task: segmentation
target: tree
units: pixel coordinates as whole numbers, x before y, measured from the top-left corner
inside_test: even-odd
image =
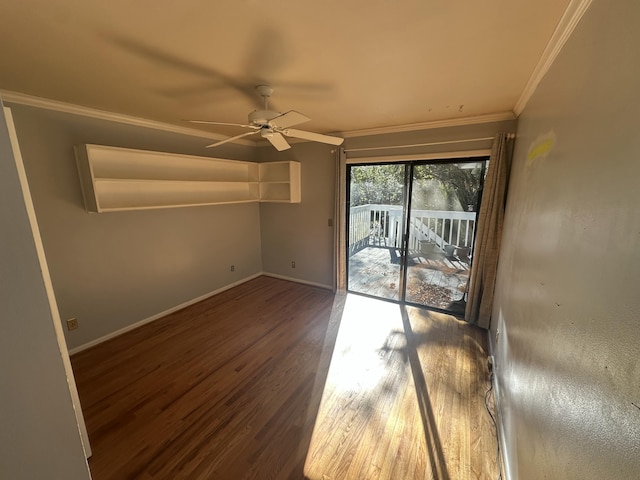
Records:
[[[429,195],[420,195],[421,204],[416,208],[429,209],[442,209],[445,203],[447,209],[462,210],[467,210],[469,205],[476,206],[479,192],[481,170],[477,168],[461,168],[464,164],[442,163],[416,165],[414,169],[414,179],[419,181],[413,184],[418,185],[423,193],[429,191]],[[404,164],[387,164],[379,165],[356,166],[351,168],[351,205],[356,206],[366,204],[386,204],[401,205],[403,196],[404,174]],[[427,197],[435,196],[439,199],[428,201]]]
[[[479,168],[461,168],[461,164],[444,163],[442,164],[429,164],[416,166],[414,170],[414,175],[415,179],[435,180],[439,181],[442,189],[449,194],[453,194],[459,202],[462,209],[467,210],[469,205],[476,207],[481,183],[480,178],[481,172]]]
[[[389,164],[385,165],[372,165],[353,167],[351,169],[351,189],[350,196],[351,206],[355,206],[367,204],[379,204],[398,205],[402,204],[403,195],[404,173],[404,165],[400,164]]]

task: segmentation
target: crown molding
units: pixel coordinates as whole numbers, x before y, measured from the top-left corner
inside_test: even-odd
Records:
[[[7,90],[0,90],[0,96],[4,102],[17,104],[65,113],[152,129],[213,140],[223,140],[229,137],[220,134],[141,118],[44,98]],[[453,119],[441,120],[394,126],[373,128],[343,132],[334,132],[334,134],[347,138],[395,133],[487,123],[511,120],[515,119],[513,112],[503,112],[499,113]],[[269,146],[269,142],[263,141],[254,142],[247,140],[240,139],[229,143],[247,146],[256,147]],[[288,143],[300,143],[305,142],[292,139]]]
[[[512,112],[503,112],[499,113],[453,119],[442,120],[411,124],[366,129],[341,132],[331,132],[326,134],[339,136],[345,138],[349,138],[374,135],[379,135],[431,129],[488,123],[513,120],[516,118]],[[290,144],[311,142],[309,140],[297,139],[287,137],[287,140]],[[255,146],[262,147],[271,146],[269,142],[265,140],[258,140]],[[394,147],[383,147],[386,148],[396,148]]]
[[[517,117],[521,114],[533,94],[569,38],[593,0],[571,0],[568,5],[555,30],[545,48],[522,93],[513,110],[514,115]]]
[[[453,119],[440,120],[418,123],[394,126],[365,129],[344,132],[339,135],[345,138],[349,138],[365,136],[407,132],[412,131],[433,129],[437,128],[452,127],[511,120],[515,119],[513,112],[502,112],[498,113],[475,116]]]
[[[213,140],[224,140],[229,137],[224,135],[191,128],[174,125],[152,120],[92,108],[44,98],[6,90],[0,90],[0,96],[3,102],[23,105],[75,115],[114,122],[168,132]],[[256,147],[255,142],[240,139],[229,143],[247,146]]]

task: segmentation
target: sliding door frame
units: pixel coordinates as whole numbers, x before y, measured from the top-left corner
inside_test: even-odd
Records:
[[[345,163],[345,171],[343,177],[346,184],[346,197],[344,214],[346,222],[342,248],[343,256],[345,260],[344,270],[346,274],[346,282],[345,287],[347,292],[371,297],[396,303],[409,305],[456,316],[461,316],[451,311],[432,306],[406,301],[406,294],[408,262],[408,252],[410,229],[410,219],[412,202],[414,170],[416,166],[437,164],[488,162],[490,155],[490,150],[477,150],[466,152],[458,152],[413,156],[397,156],[348,159]],[[380,165],[388,165],[391,164],[404,164],[404,175],[402,212],[402,235],[400,244],[400,268],[398,290],[398,300],[384,298],[349,290],[349,256],[347,250],[349,246],[349,236],[351,196],[351,168],[359,166]],[[475,206],[477,214],[474,229],[474,239],[478,223],[479,207],[482,197],[484,182],[482,180]],[[483,164],[482,178],[486,170],[486,163]]]

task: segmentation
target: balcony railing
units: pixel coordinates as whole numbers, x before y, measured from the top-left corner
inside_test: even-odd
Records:
[[[430,253],[443,253],[450,256],[455,253],[462,258],[468,258],[473,247],[476,217],[476,212],[418,210],[412,210],[409,230],[410,232],[408,249],[415,252]],[[403,210],[402,206],[369,204],[350,208],[349,228],[349,254],[352,255],[368,246],[375,245],[398,248],[401,246],[402,232],[402,216]]]

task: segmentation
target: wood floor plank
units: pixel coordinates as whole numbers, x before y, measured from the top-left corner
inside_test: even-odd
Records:
[[[486,334],[454,318],[355,295],[337,296],[325,290],[266,277],[261,277],[73,356],[72,361],[93,450],[90,466],[94,480],[147,479],[285,479],[324,480],[367,479],[431,479],[444,480],[496,478],[494,427],[484,411],[484,393],[489,384],[486,366]]]

